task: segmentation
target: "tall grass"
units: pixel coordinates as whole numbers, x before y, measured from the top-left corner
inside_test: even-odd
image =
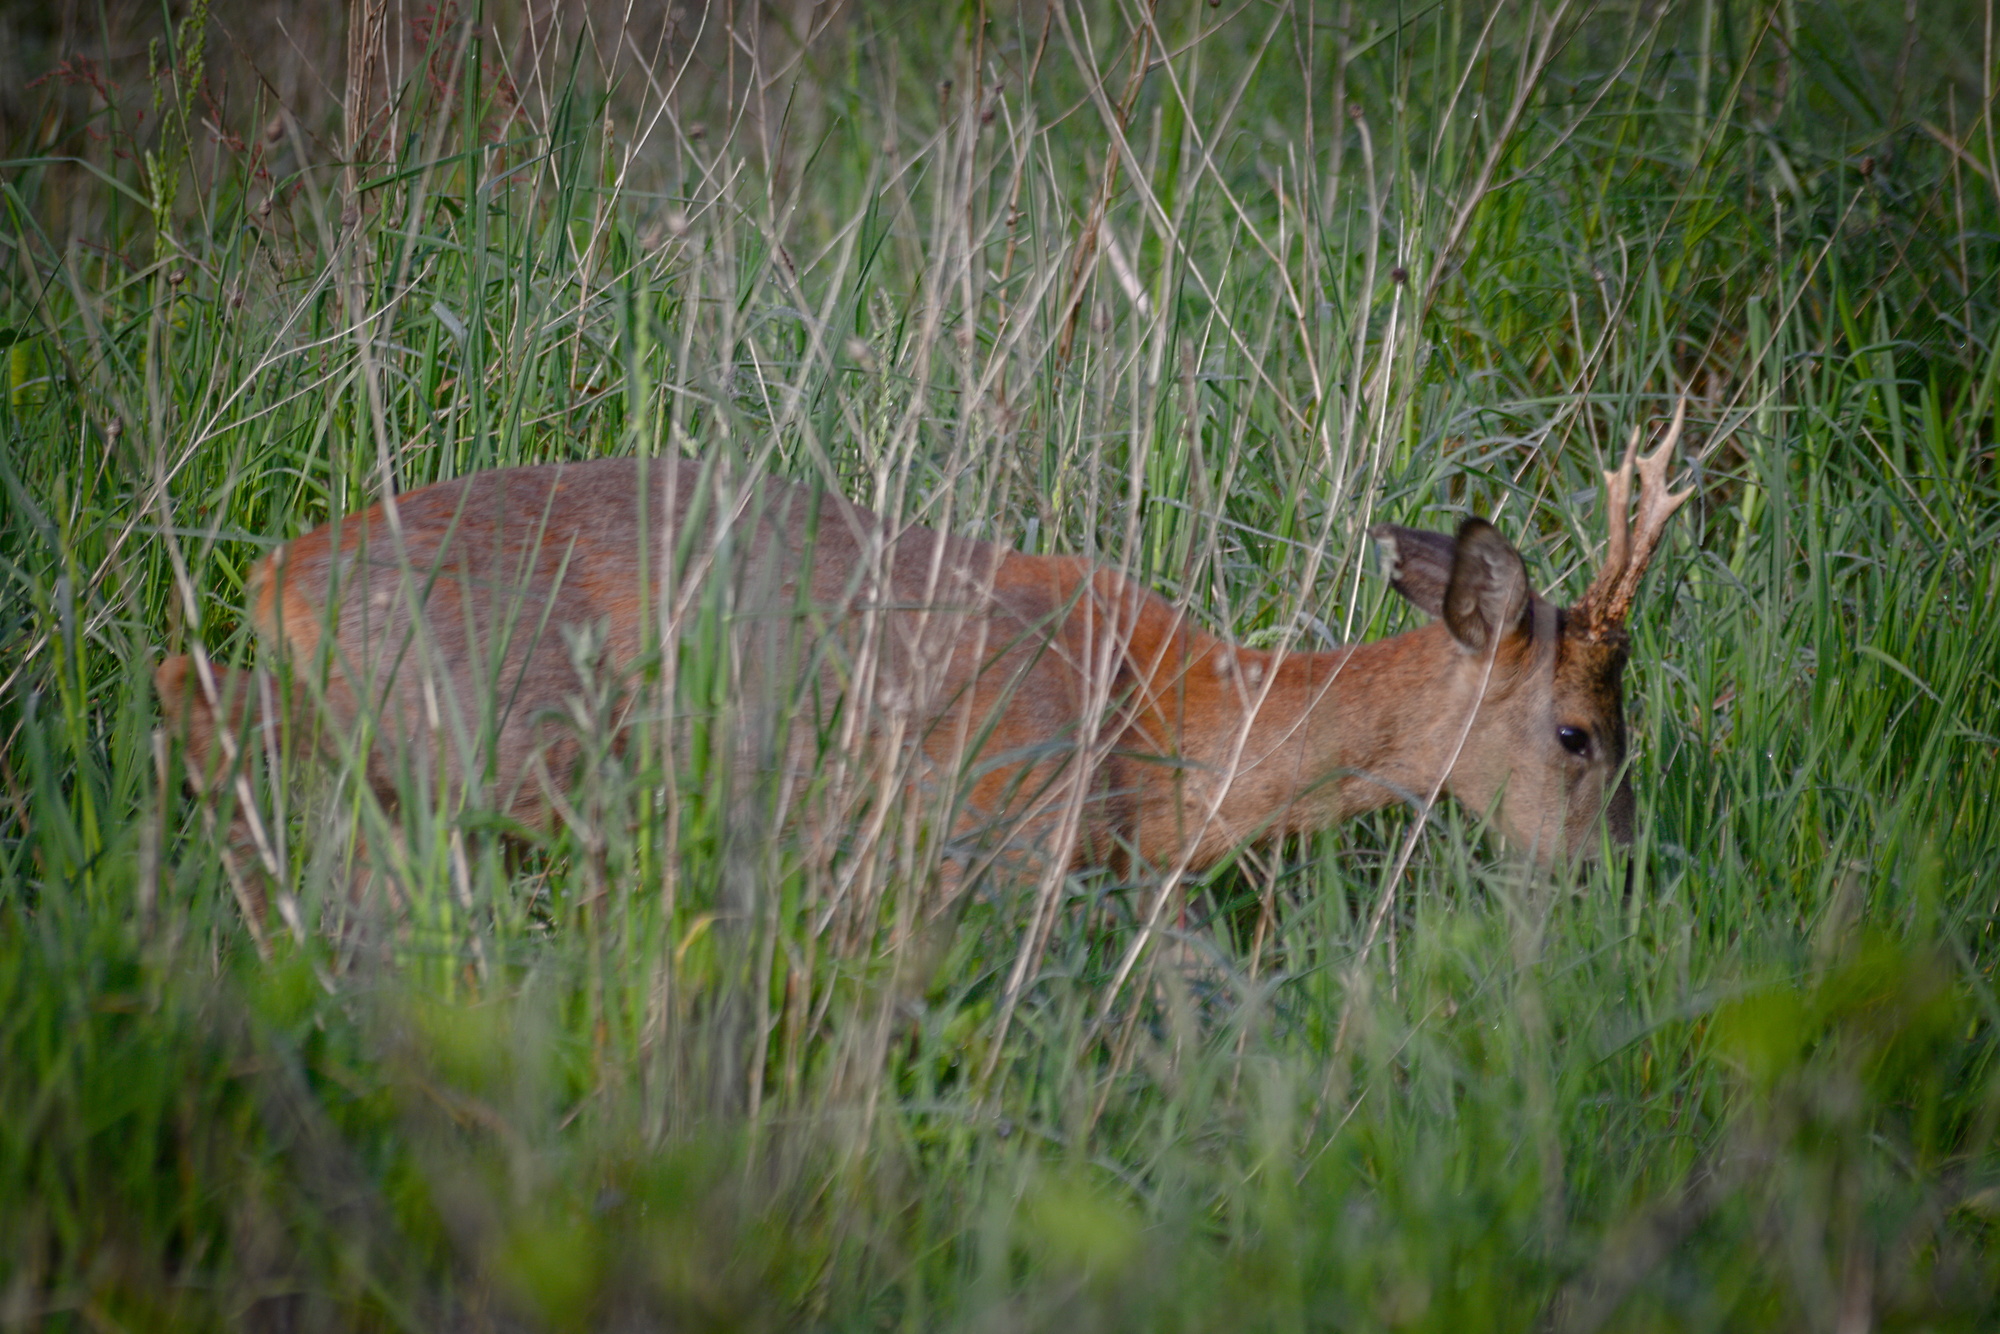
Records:
[[[1972,7],[1697,3],[1659,7],[1082,6],[695,14],[659,30],[388,12],[344,75],[342,120],[261,93],[218,104],[227,54],[200,6],[162,32],[150,74],[69,64],[5,163],[0,899],[0,1322],[25,1326],[1654,1329],[1986,1328],[1999,1312],[1994,866],[2000,865],[1994,451],[2000,215],[1990,14]],[[742,659],[713,621],[652,665],[692,729],[596,758],[559,833],[513,851],[443,805],[412,801],[397,828],[337,776],[253,790],[279,892],[268,925],[240,913],[220,842],[234,802],[185,794],[147,679],[163,650],[250,661],[241,581],[263,550],[381,495],[487,466],[604,454],[733,456],[932,525],[1121,566],[1240,641],[1311,646],[1402,629],[1364,550],[1367,525],[1493,515],[1556,594],[1578,593],[1603,526],[1596,470],[1686,390],[1699,486],[1641,594],[1628,687],[1643,831],[1629,864],[1552,882],[1522,875],[1461,812],[1386,813],[1296,845],[1254,848],[1189,889],[1084,876],[989,888],[949,930],[923,927],[935,862],[921,814],[824,781],[857,814],[824,849],[769,821],[730,769]],[[356,928],[349,858],[394,887],[395,907]]]

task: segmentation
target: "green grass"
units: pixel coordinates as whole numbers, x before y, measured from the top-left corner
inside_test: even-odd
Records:
[[[1454,6],[1162,6],[1135,79],[1132,6],[753,22],[653,47],[554,40],[536,59],[451,15],[390,71],[351,179],[337,115],[285,119],[196,14],[111,94],[53,79],[0,167],[0,577],[0,1324],[8,1327],[1653,1330],[1990,1329],[2000,1313],[2000,1070],[1995,1070],[2000,707],[1995,410],[2000,387],[2000,184],[1984,9],[1778,2],[1541,11]],[[261,551],[398,487],[531,459],[721,450],[954,529],[1119,564],[1241,641],[1317,643],[1405,628],[1365,549],[1367,524],[1493,515],[1557,594],[1580,593],[1603,526],[1596,470],[1686,386],[1699,501],[1682,513],[1639,598],[1628,687],[1642,830],[1631,871],[1527,879],[1459,811],[1439,811],[1394,879],[1408,811],[1248,854],[1201,885],[1185,970],[1159,942],[1116,984],[1158,887],[1072,878],[1038,942],[1028,895],[982,899],[943,943],[917,929],[931,861],[897,818],[820,856],[771,831],[731,776],[726,635],[657,664],[694,729],[592,770],[576,825],[513,855],[423,802],[381,859],[407,902],[355,935],[340,862],[377,813],[336,781],[256,793],[282,853],[282,909],[260,939],[236,908],[208,808],[175,781],[148,676],[166,650],[249,661],[241,580]]]

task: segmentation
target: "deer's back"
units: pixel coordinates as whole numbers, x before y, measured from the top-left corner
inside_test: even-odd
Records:
[[[303,535],[266,558],[252,576],[254,617],[264,635],[310,672],[321,711],[349,735],[369,735],[368,780],[385,797],[410,782],[479,788],[485,801],[534,826],[546,823],[550,784],[565,785],[582,749],[576,702],[611,682],[629,711],[633,667],[700,626],[735,636],[742,688],[822,722],[859,710],[856,734],[891,742],[939,782],[965,781],[967,827],[1011,818],[1015,834],[1052,828],[1072,782],[1102,782],[1103,723],[1130,674],[1129,632],[1143,609],[1158,623],[1166,605],[1079,559],[1027,556],[993,544],[895,524],[830,493],[686,460],[606,460],[494,470],[416,490]],[[807,768],[831,733],[794,724],[785,762]]]

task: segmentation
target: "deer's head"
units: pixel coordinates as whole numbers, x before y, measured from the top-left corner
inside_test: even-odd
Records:
[[[1455,537],[1389,525],[1374,529],[1394,588],[1442,623],[1457,652],[1445,675],[1452,683],[1435,710],[1447,792],[1493,819],[1507,839],[1541,862],[1595,855],[1600,817],[1621,847],[1631,842],[1635,804],[1625,770],[1627,749],[1621,681],[1630,646],[1624,623],[1639,582],[1672,514],[1694,491],[1668,489],[1666,476],[1685,416],[1684,400],[1658,448],[1639,458],[1640,431],[1635,428],[1620,468],[1606,473],[1609,538],[1604,563],[1584,596],[1569,608],[1558,608],[1532,589],[1521,556],[1493,526],[1478,518],[1465,520]],[[1627,515],[1635,473],[1641,484],[1637,520],[1628,527]]]

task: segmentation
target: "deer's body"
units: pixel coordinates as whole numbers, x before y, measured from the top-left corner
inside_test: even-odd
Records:
[[[1153,869],[1202,868],[1258,835],[1318,829],[1392,802],[1450,793],[1494,817],[1508,837],[1543,860],[1594,845],[1593,824],[1607,812],[1614,839],[1630,838],[1619,677],[1626,650],[1616,622],[1558,611],[1531,592],[1519,556],[1487,524],[1469,520],[1456,539],[1404,529],[1380,529],[1397,588],[1440,619],[1392,638],[1325,652],[1268,652],[1227,644],[1124,576],[1075,557],[1040,556],[886,521],[840,498],[766,477],[736,481],[690,460],[612,460],[489,471],[412,492],[289,542],[252,571],[250,613],[263,639],[311,674],[313,707],[287,720],[329,752],[359,755],[370,786],[388,800],[412,783],[546,826],[583,751],[575,717],[594,673],[614,682],[715,605],[755,641],[747,660],[814,722],[792,725],[779,761],[804,774],[840,735],[904,756],[910,783],[953,784],[955,835],[1086,863],[1134,860]],[[184,718],[195,785],[211,784],[243,744],[221,740],[249,714],[250,678],[217,670],[208,685],[188,658],[169,658],[157,675],[168,713]]]

